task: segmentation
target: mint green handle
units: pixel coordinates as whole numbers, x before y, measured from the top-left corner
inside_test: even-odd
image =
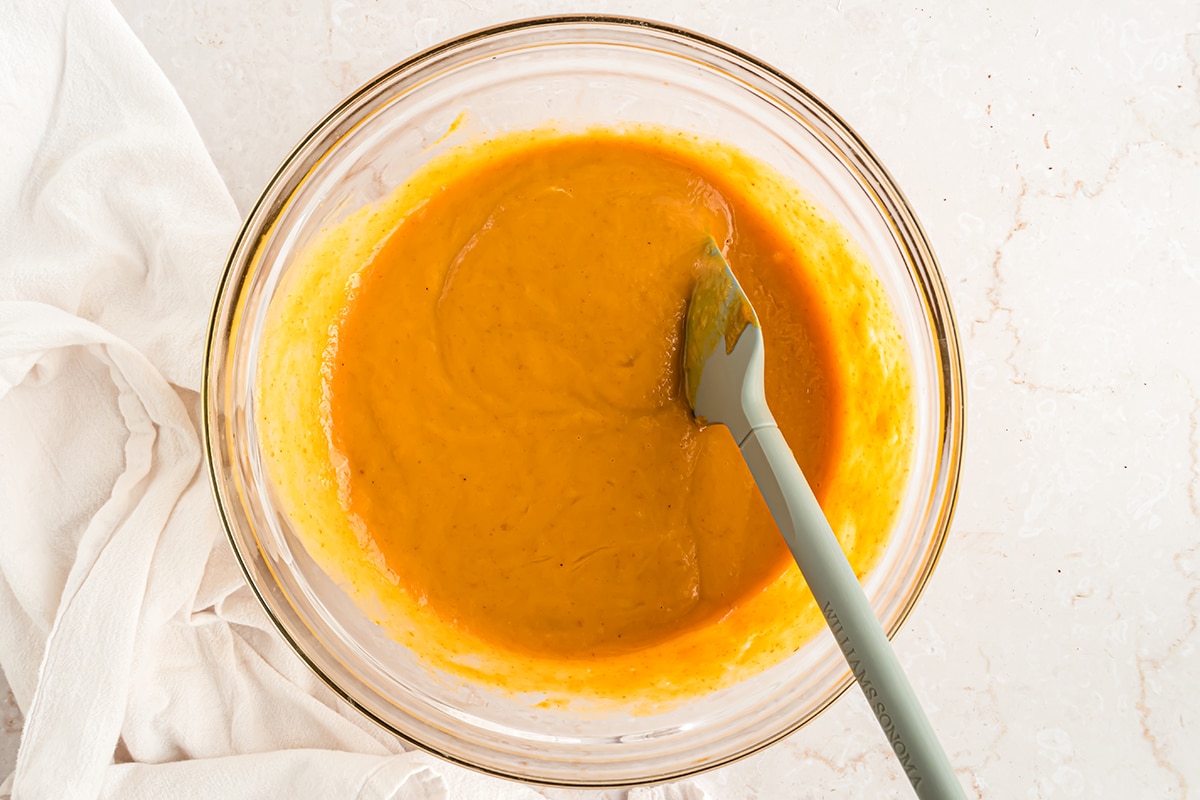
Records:
[[[754,428],[741,444],[742,454],[809,587],[917,796],[923,800],[965,800],[965,795],[945,753],[828,522],[780,430],[771,424]]]

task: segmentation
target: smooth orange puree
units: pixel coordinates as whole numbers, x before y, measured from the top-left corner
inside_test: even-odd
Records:
[[[844,233],[781,179],[733,149],[665,131],[637,129],[568,134],[539,130],[459,147],[435,159],[389,199],[349,216],[307,251],[271,315],[260,368],[259,415],[265,449],[282,498],[315,555],[369,604],[375,617],[436,667],[518,691],[563,692],[599,697],[678,697],[725,685],[782,659],[810,635],[820,620],[730,434],[722,427],[699,428],[682,396],[682,325],[701,246],[710,235],[720,244],[757,310],[766,341],[768,399],[782,430],[861,574],[878,559],[903,489],[912,445],[911,375],[897,325],[870,270]]]

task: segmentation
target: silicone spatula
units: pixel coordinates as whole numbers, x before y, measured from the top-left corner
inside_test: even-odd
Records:
[[[757,315],[712,239],[705,245],[685,321],[684,364],[687,400],[701,424],[725,425],[732,434],[792,554],[917,796],[923,800],[964,800],[964,792],[856,576],[767,405],[764,389],[764,343]]]

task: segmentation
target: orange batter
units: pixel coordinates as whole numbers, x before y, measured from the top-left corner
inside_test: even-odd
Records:
[[[720,243],[759,314],[767,346],[767,397],[782,429],[860,573],[878,557],[904,484],[912,436],[911,379],[897,330],[879,286],[844,235],[775,175],[732,149],[659,130],[521,133],[457,149],[434,161],[386,202],[352,215],[311,249],[268,328],[260,374],[260,427],[279,492],[315,554],[371,604],[378,619],[439,667],[516,690],[545,691],[548,686],[597,697],[666,696],[707,691],[776,662],[810,636],[819,618],[728,431],[697,426],[681,393],[682,329],[699,247],[709,235]]]

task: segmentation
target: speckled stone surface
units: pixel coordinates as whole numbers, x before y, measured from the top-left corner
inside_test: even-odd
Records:
[[[493,2],[489,0],[306,3],[289,0],[119,0],[116,4],[180,93],[243,212],[287,150],[337,100],[390,64],[445,38],[495,22],[556,11],[601,11],[656,18],[727,40],[788,72],[840,112],[882,158],[914,205],[938,251],[962,330],[969,391],[967,454],[958,514],[937,574],[895,645],[959,770],[978,797],[1184,798],[1200,790],[1200,450],[1200,11],[1196,2],[966,4],[936,0],[920,4],[750,2]],[[776,747],[701,780],[715,798],[906,797],[906,786],[860,694],[852,691],[813,724]],[[0,773],[13,763],[20,718],[11,702],[0,704]]]

